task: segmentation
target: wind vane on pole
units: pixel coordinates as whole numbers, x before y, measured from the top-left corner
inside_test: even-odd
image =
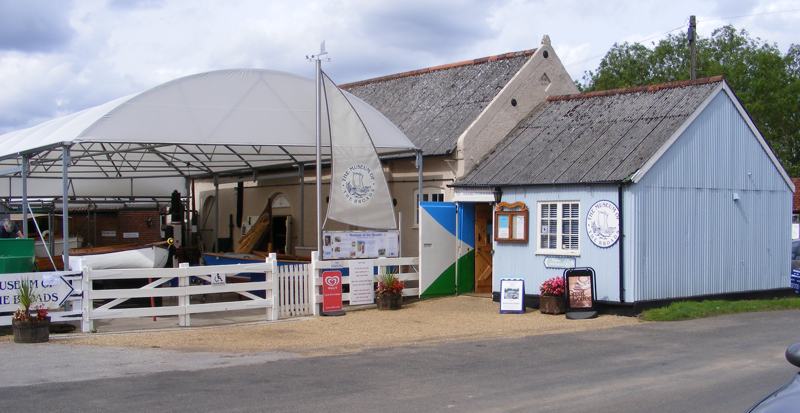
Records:
[[[317,250],[320,257],[322,256],[322,230],[321,207],[321,198],[322,194],[321,185],[321,82],[322,78],[321,73],[321,65],[322,57],[328,54],[325,47],[325,41],[323,40],[320,45],[320,50],[318,54],[306,55],[306,59],[315,63],[315,125],[316,147],[316,177],[315,181],[316,187],[316,215],[317,227],[316,232],[317,246]],[[329,62],[329,58],[324,59]]]

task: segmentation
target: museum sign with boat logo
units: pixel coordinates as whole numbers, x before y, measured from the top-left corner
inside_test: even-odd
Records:
[[[374,174],[370,168],[364,164],[359,163],[351,166],[342,174],[340,181],[341,189],[344,196],[350,203],[357,206],[366,204],[372,199],[375,193],[376,182]]]

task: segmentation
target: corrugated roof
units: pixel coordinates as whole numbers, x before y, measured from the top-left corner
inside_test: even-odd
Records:
[[[362,99],[381,112],[401,129],[417,147],[421,148],[424,155],[445,155],[455,150],[458,138],[525,63],[535,50],[525,50],[433,67],[341,85],[342,88]]]
[[[702,79],[633,88],[551,97],[520,122],[478,166],[454,186],[489,186],[623,182],[644,165],[722,81],[722,76]]]

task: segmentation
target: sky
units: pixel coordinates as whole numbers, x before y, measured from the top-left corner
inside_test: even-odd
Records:
[[[586,71],[595,69],[604,54],[615,43],[638,41],[648,45],[670,34],[686,30],[689,14],[697,15],[699,35],[708,36],[714,28],[730,23],[785,50],[793,43],[799,43],[800,0],[769,0],[711,1],[689,0],[654,1],[590,0],[408,0],[396,1],[364,0],[293,1],[241,0],[0,0],[0,133],[29,126],[152,87],[175,78],[206,71],[233,68],[267,68],[313,77],[313,66],[305,57],[316,52],[324,39],[330,59],[322,66],[337,84],[453,62],[538,47],[543,35],[549,35],[556,52],[573,78],[580,79]]]

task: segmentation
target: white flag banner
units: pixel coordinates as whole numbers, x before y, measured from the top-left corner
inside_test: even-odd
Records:
[[[369,133],[348,99],[328,77],[323,75],[324,96],[327,107],[331,141],[332,161],[332,171],[330,195],[326,217],[343,223],[365,228],[378,229],[396,229],[396,224],[393,205],[381,164]]]

